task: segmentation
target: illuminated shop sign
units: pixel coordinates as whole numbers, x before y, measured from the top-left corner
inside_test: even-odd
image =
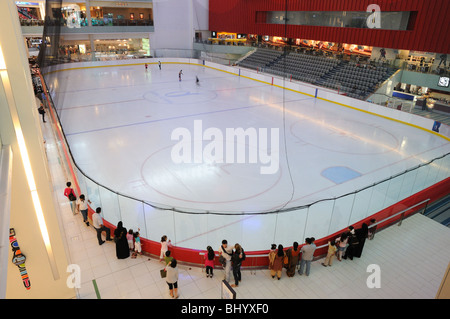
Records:
[[[29,2],[16,1],[15,4],[18,6],[39,6],[39,3]]]

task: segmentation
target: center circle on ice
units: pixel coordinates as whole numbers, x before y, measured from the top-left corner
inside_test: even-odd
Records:
[[[148,91],[144,93],[143,98],[151,102],[157,103],[172,104],[176,105],[179,104],[191,104],[211,101],[217,97],[217,93],[207,90],[205,90],[199,87],[196,87],[191,89],[175,90],[172,88],[163,88],[156,90]]]
[[[333,119],[329,118],[320,121],[320,123],[314,122],[304,119],[299,120],[291,125],[290,130],[299,143],[309,144],[315,147],[335,152],[358,155],[371,155],[387,153],[397,149],[399,145],[398,139],[392,134],[380,127],[372,126],[371,130],[367,128],[371,124],[343,119]],[[317,129],[319,124],[321,129]],[[309,135],[308,132],[314,132]]]
[[[259,163],[216,163],[207,158],[202,159],[192,157],[192,163],[174,163],[171,154],[174,144],[154,152],[144,161],[141,171],[142,179],[157,192],[169,198],[192,203],[218,204],[253,199],[268,192],[276,186],[281,178],[281,167],[275,174],[261,174]]]

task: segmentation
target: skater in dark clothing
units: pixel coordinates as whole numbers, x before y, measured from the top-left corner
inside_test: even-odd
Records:
[[[162,62],[158,61],[158,65],[160,70],[161,70],[161,63]]]
[[[180,70],[179,75],[179,81],[181,81],[181,77],[183,73],[182,74],[182,70]]]

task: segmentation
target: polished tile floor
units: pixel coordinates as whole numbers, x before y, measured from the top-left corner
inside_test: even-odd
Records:
[[[320,259],[312,263],[310,277],[296,275],[289,279],[284,272],[280,281],[272,279],[267,268],[254,271],[242,270],[242,281],[236,290],[238,299],[289,299],[324,298],[337,299],[358,298],[390,299],[394,298],[411,299],[434,299],[450,259],[450,229],[419,214],[404,220],[400,227],[394,226],[377,233],[374,240],[366,242],[362,257],[341,262],[335,261],[332,267],[323,267]],[[62,195],[68,175],[61,152],[55,139],[55,134],[51,128],[52,122],[42,123],[51,177],[54,187],[54,193],[59,205],[61,230],[64,237],[69,263],[80,265],[81,271],[81,287],[75,291],[78,299],[169,299],[168,288],[164,280],[160,278],[160,270],[164,266],[156,259],[150,259],[146,256],[139,256],[135,259],[118,260],[115,255],[115,246],[113,242],[108,242],[101,246],[97,243],[95,230],[83,223],[80,215],[72,215],[69,204]],[[214,269],[214,278],[206,278],[205,272],[201,268],[179,265],[179,299],[221,299],[221,281],[223,277],[223,270]],[[372,273],[367,271],[368,266],[373,264],[380,265],[380,288],[367,288],[367,279]]]

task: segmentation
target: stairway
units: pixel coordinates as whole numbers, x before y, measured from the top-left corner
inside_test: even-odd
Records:
[[[445,226],[450,228],[450,195],[447,196],[429,205],[426,210],[424,214],[426,216],[444,225]]]
[[[341,73],[341,70],[345,68],[347,65],[349,61],[343,60],[334,68],[330,71],[325,74],[313,84],[324,87],[328,87],[327,86],[325,82],[329,79],[335,74],[337,74]]]

